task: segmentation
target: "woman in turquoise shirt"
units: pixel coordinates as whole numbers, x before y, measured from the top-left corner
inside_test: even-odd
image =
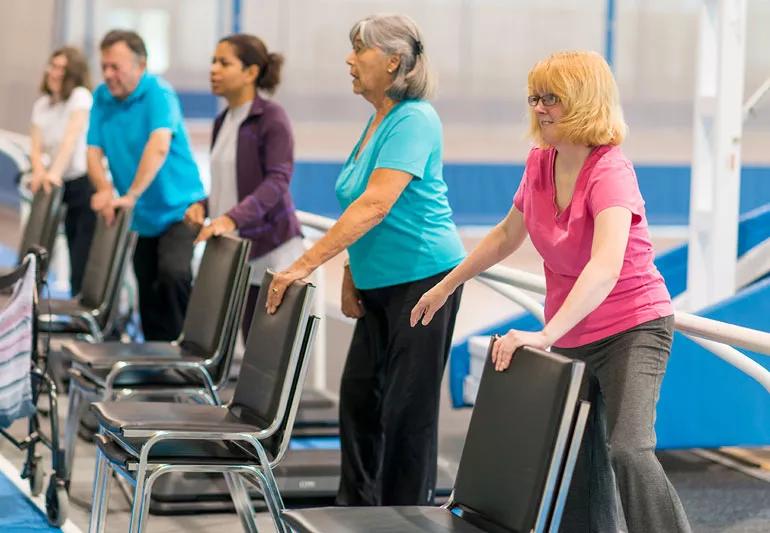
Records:
[[[432,105],[426,101],[434,86],[419,29],[410,18],[398,15],[376,15],[357,22],[349,33],[353,49],[347,58],[354,91],[373,105],[375,111],[337,179],[336,193],[344,212],[327,234],[285,271],[277,274],[269,290],[267,308],[274,313],[291,281],[303,278],[346,248],[350,262],[345,266],[342,293],[342,312],[357,321],[342,378],[340,394],[341,480],[336,503],[343,505],[416,505],[432,503],[435,484],[440,386],[462,292],[456,290],[438,318],[425,327],[410,329],[409,313],[423,292],[437,282],[466,255],[451,217],[442,170],[442,124]]]

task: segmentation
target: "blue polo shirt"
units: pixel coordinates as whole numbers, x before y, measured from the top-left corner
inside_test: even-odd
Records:
[[[448,202],[442,162],[443,144],[442,127],[439,117],[430,103],[419,100],[407,100],[397,104],[383,120],[356,159],[364,133],[345,163],[336,183],[336,195],[344,209],[364,193],[373,170],[380,168],[399,170],[412,175],[412,179],[383,220],[348,248],[351,272],[357,289],[372,289],[419,280],[453,268],[464,258],[465,252],[452,218],[452,212]]]
[[[191,151],[188,137],[184,126],[180,103],[175,92],[164,79],[145,73],[134,91],[126,99],[118,100],[112,96],[104,83],[94,91],[94,102],[91,110],[87,144],[102,149],[107,159],[115,188],[121,195],[125,194],[133,182],[146,144],[152,132],[159,129],[169,129],[172,134],[170,149],[164,163],[150,185],[139,198],[134,209],[132,228],[142,237],[152,237],[161,234],[172,224],[183,219],[185,211],[189,205],[205,197],[203,186]]]

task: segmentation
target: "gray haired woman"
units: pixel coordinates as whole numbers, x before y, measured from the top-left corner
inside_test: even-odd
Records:
[[[420,32],[413,20],[401,15],[374,15],[356,23],[349,34],[353,49],[347,58],[354,91],[373,105],[375,111],[344,165],[336,183],[336,193],[344,212],[327,234],[285,271],[276,275],[269,289],[267,308],[274,313],[291,281],[306,277],[319,266],[347,248],[349,255],[342,284],[342,312],[357,321],[342,378],[340,394],[340,424],[342,464],[338,505],[411,505],[432,503],[435,484],[437,452],[437,433],[440,387],[461,296],[461,288],[454,292],[429,326],[410,328],[409,313],[423,292],[438,282],[466,255],[452,220],[442,173],[442,125],[433,107],[426,100],[434,86]]]

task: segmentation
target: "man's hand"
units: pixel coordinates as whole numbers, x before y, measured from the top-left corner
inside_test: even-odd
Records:
[[[91,208],[103,217],[108,226],[112,225],[115,217],[115,213],[112,204],[114,194],[112,188],[105,188],[94,193],[91,198]]]
[[[105,188],[94,193],[91,197],[91,206],[92,210],[99,212],[106,208],[110,206],[114,196],[112,188]]]
[[[133,208],[136,203],[137,197],[129,191],[126,195],[116,198],[111,201],[111,205],[113,209],[125,208],[128,209]]]
[[[202,204],[196,202],[189,206],[186,211],[184,217],[184,222],[190,226],[197,229],[202,227],[204,223],[205,219],[205,210]]]

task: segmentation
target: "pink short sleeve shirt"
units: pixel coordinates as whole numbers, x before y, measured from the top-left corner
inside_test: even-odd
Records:
[[[589,344],[638,325],[673,313],[670,297],[662,277],[653,264],[654,254],[649,235],[643,201],[632,164],[617,146],[597,146],[588,156],[578,176],[570,204],[559,214],[555,199],[554,173],[555,149],[536,148],[530,151],[521,183],[514,197],[514,205],[522,213],[531,240],[543,259],[546,284],[545,317],[547,321],[558,311],[591,256],[595,216],[604,209],[620,205],[633,213],[630,233],[620,277],[608,297],[571,330],[556,342],[554,346],[569,348]]]

